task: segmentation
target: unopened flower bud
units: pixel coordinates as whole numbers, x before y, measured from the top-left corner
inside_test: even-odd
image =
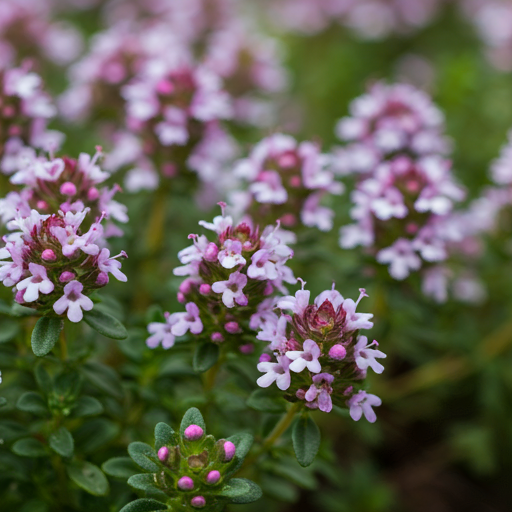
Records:
[[[250,354],[254,352],[254,345],[251,343],[247,344],[245,344],[240,346],[239,349],[241,353],[246,354]]]
[[[304,400],[305,399],[306,391],[303,389],[298,389],[296,393],[296,397],[300,400]]]
[[[270,362],[272,359],[271,355],[266,353],[262,353],[259,359],[260,364],[262,362]]]
[[[187,476],[183,476],[183,477],[179,479],[178,484],[177,484],[179,489],[186,491],[190,491],[194,488],[194,484],[193,480],[189,477]]]
[[[205,251],[204,256],[205,260],[210,261],[208,262],[213,262],[217,261],[218,254],[219,250],[218,246],[215,243],[211,242],[207,247]]]
[[[76,195],[77,191],[76,186],[71,182],[66,182],[62,184],[60,188],[60,192],[62,195],[69,196],[71,197]]]
[[[199,290],[200,294],[202,295],[206,295],[210,294],[211,290],[211,286],[208,284],[203,283],[203,284],[200,285]]]
[[[166,446],[162,447],[158,450],[158,457],[161,462],[166,462],[169,456],[169,450]]]
[[[205,506],[206,502],[204,497],[202,496],[197,496],[191,499],[191,506],[195,508],[202,508]]]
[[[231,442],[227,440],[224,444],[224,450],[225,456],[224,461],[227,462],[231,461],[235,455],[236,449],[235,445]]]
[[[185,295],[190,293],[195,282],[191,279],[186,279],[180,284],[179,288],[179,292],[180,292]]]
[[[168,162],[162,165],[162,173],[165,177],[170,178],[171,178],[177,175],[178,169],[176,165]]]
[[[337,345],[332,346],[330,350],[329,351],[329,357],[335,360],[341,360],[345,358],[346,354],[346,350],[344,346],[340,344],[335,344]]]
[[[48,204],[44,200],[40,200],[36,202],[37,210],[44,211],[48,209]]]
[[[109,282],[109,278],[107,273],[105,272],[100,272],[96,280],[96,284],[100,286],[104,286],[105,285]]]
[[[184,294],[182,292],[178,292],[177,294],[177,298],[178,302],[183,303],[187,302],[186,301],[186,298]]]
[[[170,94],[174,91],[174,87],[173,83],[168,80],[164,79],[163,79],[158,82],[156,89],[159,94],[166,95]]]
[[[298,176],[292,176],[290,179],[290,186],[296,188],[300,187],[301,185],[301,178]]]
[[[75,274],[73,272],[67,271],[63,271],[65,272],[62,272],[59,278],[59,281],[62,283],[66,283],[74,279],[75,278]]]
[[[51,249],[46,249],[42,252],[41,257],[42,259],[46,261],[55,261],[57,258],[53,250]]]
[[[98,199],[100,194],[99,193],[98,189],[96,187],[91,187],[88,191],[87,193],[87,197],[89,201],[94,201]]]
[[[221,476],[219,471],[215,470],[209,472],[206,478],[206,482],[211,485],[215,484],[220,480]]]
[[[230,322],[227,322],[224,326],[224,327],[228,333],[234,334],[241,331],[238,323],[233,321]]]
[[[195,441],[199,439],[203,436],[204,432],[202,428],[198,425],[192,424],[187,427],[184,432],[184,436],[187,440],[191,441]]]
[[[25,291],[26,290],[18,290],[15,296],[15,301],[19,304],[23,304],[24,302],[23,295],[24,297]]]
[[[219,343],[224,341],[224,336],[219,332],[214,332],[213,334],[212,332],[211,338],[212,342]]]

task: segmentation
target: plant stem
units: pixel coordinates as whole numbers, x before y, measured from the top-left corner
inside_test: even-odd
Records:
[[[295,402],[290,408],[285,415],[281,418],[272,431],[264,441],[259,449],[250,457],[246,459],[241,469],[246,468],[254,463],[263,454],[270,450],[272,447],[288,429],[301,405],[301,402]]]
[[[61,357],[62,361],[66,361],[68,356],[67,343],[65,332],[65,328],[63,327],[61,331],[59,341],[60,341]]]

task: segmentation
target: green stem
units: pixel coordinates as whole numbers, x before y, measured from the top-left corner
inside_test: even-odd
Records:
[[[66,361],[68,357],[67,341],[66,338],[65,332],[65,328],[63,327],[62,331],[61,331],[59,340],[60,342],[60,347],[61,357],[62,361]]]
[[[270,450],[273,446],[287,430],[291,424],[301,406],[301,402],[295,402],[290,408],[284,416],[280,420],[269,435],[263,442],[260,448],[251,456],[246,459],[241,469],[244,469],[248,467],[258,460],[260,456]]]

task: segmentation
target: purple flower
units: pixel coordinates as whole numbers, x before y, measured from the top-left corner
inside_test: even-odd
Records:
[[[304,289],[306,282],[299,278],[302,284],[302,289],[296,292],[295,296],[285,296],[279,299],[277,303],[276,307],[283,310],[289,310],[293,311],[296,315],[302,315],[309,304],[310,295],[310,291]]]
[[[248,303],[248,299],[243,292],[243,289],[246,285],[248,280],[246,276],[237,271],[232,273],[227,281],[218,281],[212,284],[212,290],[216,293],[222,293],[222,301],[226,307],[230,308],[234,307],[235,302],[241,306],[246,306]]]
[[[282,390],[288,389],[290,385],[291,379],[289,367],[291,361],[285,356],[277,356],[277,363],[266,362],[262,362],[257,365],[257,370],[266,374],[257,379],[257,383],[259,386],[265,388],[270,386],[274,382],[276,382],[277,387]]]
[[[251,259],[252,263],[247,270],[248,277],[252,279],[265,280],[274,280],[278,278],[278,273],[276,263],[271,260],[272,256],[272,253],[265,249],[261,249],[254,253]]]
[[[415,252],[411,243],[411,242],[404,238],[400,238],[391,246],[381,250],[377,255],[377,261],[382,264],[389,264],[389,273],[394,279],[401,280],[405,279],[410,273],[411,271],[418,270],[421,266],[421,261]]]
[[[242,243],[238,240],[227,239],[223,244],[223,248],[218,254],[218,259],[222,266],[227,269],[231,269],[238,265],[245,265],[246,261],[242,254]]]
[[[114,257],[110,258],[110,252],[108,248],[103,248],[98,256],[97,261],[98,268],[103,272],[108,273],[112,273],[116,279],[122,282],[126,282],[127,278],[125,274],[120,271],[121,266],[121,262],[115,259],[121,257],[127,257],[124,251],[118,255]]]
[[[33,263],[29,263],[29,270],[33,276],[27,278],[20,282],[16,286],[19,291],[24,291],[23,300],[28,303],[38,300],[39,296],[39,293],[48,294],[54,290],[54,283],[48,278],[46,269],[44,266]]]
[[[155,322],[151,323],[147,326],[148,331],[151,335],[146,341],[147,346],[152,349],[156,347],[161,344],[164,349],[169,349],[174,345],[175,341],[175,335],[171,331],[173,325],[170,321],[171,314],[167,313],[165,315],[166,319],[166,323]]]
[[[318,407],[321,411],[329,413],[332,409],[332,402],[331,395],[333,390],[331,385],[334,379],[334,376],[328,373],[320,373],[320,374],[313,376],[313,383],[305,394],[306,401],[309,402],[308,406],[312,408]]]
[[[93,309],[93,303],[90,298],[82,294],[83,286],[79,281],[74,280],[68,283],[64,288],[64,294],[61,298],[57,300],[53,306],[54,311],[59,315],[62,315],[67,309],[67,316],[69,320],[76,323],[81,321],[83,317],[83,313],[82,310],[89,311]]]
[[[370,423],[374,423],[376,420],[376,414],[371,407],[380,406],[382,402],[380,398],[374,395],[365,393],[367,391],[360,391],[354,395],[347,401],[350,411],[350,415],[353,420],[357,421],[361,418],[363,414]]]
[[[343,308],[346,312],[345,329],[348,331],[353,331],[361,329],[369,329],[373,327],[373,322],[370,321],[374,314],[356,313],[356,308],[363,297],[367,297],[366,291],[364,289],[360,289],[360,295],[357,301],[355,302],[351,299],[345,299],[343,302]]]
[[[364,336],[360,336],[358,341],[354,348],[354,357],[357,367],[362,370],[366,371],[369,366],[378,374],[381,374],[385,367],[375,359],[377,358],[385,358],[387,355],[379,350],[371,349],[373,345],[377,345],[379,344],[375,341],[367,345],[368,339]]]
[[[203,327],[198,306],[193,302],[188,302],[185,307],[188,313],[175,313],[171,315],[170,322],[172,325],[171,333],[175,336],[182,336],[188,331],[194,334],[199,334],[203,331]]]
[[[321,351],[317,344],[311,338],[304,341],[302,351],[290,351],[286,352],[286,356],[293,361],[289,367],[291,371],[298,373],[302,372],[307,367],[310,372],[315,373],[319,373],[321,370],[321,366],[318,359],[321,355]]]

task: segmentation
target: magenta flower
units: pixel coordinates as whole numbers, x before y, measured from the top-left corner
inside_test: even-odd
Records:
[[[235,307],[234,306],[235,301],[239,306],[246,306],[248,303],[248,299],[243,292],[243,289],[246,285],[248,280],[246,275],[245,275],[237,271],[232,273],[227,281],[218,281],[212,284],[212,290],[216,293],[222,293],[222,300],[225,306],[229,308]]]
[[[382,402],[380,398],[375,395],[367,394],[366,391],[360,391],[353,396],[347,401],[351,418],[355,421],[357,421],[361,418],[363,414],[370,423],[374,423],[376,420],[376,414],[371,407],[380,406]]]
[[[89,311],[93,309],[93,303],[90,298],[82,294],[83,286],[79,281],[74,280],[68,283],[64,288],[64,294],[61,298],[57,300],[53,306],[54,311],[59,315],[62,315],[67,309],[67,316],[69,320],[76,323],[82,320],[83,316],[82,310]]]
[[[362,370],[366,371],[369,366],[378,374],[381,374],[385,367],[375,359],[377,358],[384,358],[387,356],[382,351],[369,348],[374,345],[378,346],[378,342],[374,341],[367,345],[368,339],[364,336],[360,336],[356,345],[354,348],[354,357],[357,367]]]
[[[298,373],[302,372],[306,368],[313,373],[319,373],[321,370],[321,366],[318,359],[321,355],[321,351],[317,344],[311,338],[304,341],[302,351],[287,351],[286,355],[292,362],[289,367],[291,371]]]
[[[257,379],[257,383],[259,386],[265,388],[270,386],[274,382],[276,382],[277,387],[282,390],[288,389],[290,385],[291,379],[289,367],[291,361],[285,356],[277,356],[277,363],[267,362],[262,362],[257,365],[257,370],[266,374]]]
[[[25,279],[17,284],[16,287],[19,291],[24,291],[23,296],[23,300],[26,302],[32,302],[38,300],[39,296],[39,293],[48,294],[54,290],[54,285],[47,275],[47,271],[44,266],[33,263],[29,263],[29,271],[31,272],[32,276]]]
[[[242,243],[238,240],[227,239],[223,244],[223,248],[218,254],[218,259],[222,266],[227,269],[231,269],[238,265],[245,265],[246,261],[242,254]]]

